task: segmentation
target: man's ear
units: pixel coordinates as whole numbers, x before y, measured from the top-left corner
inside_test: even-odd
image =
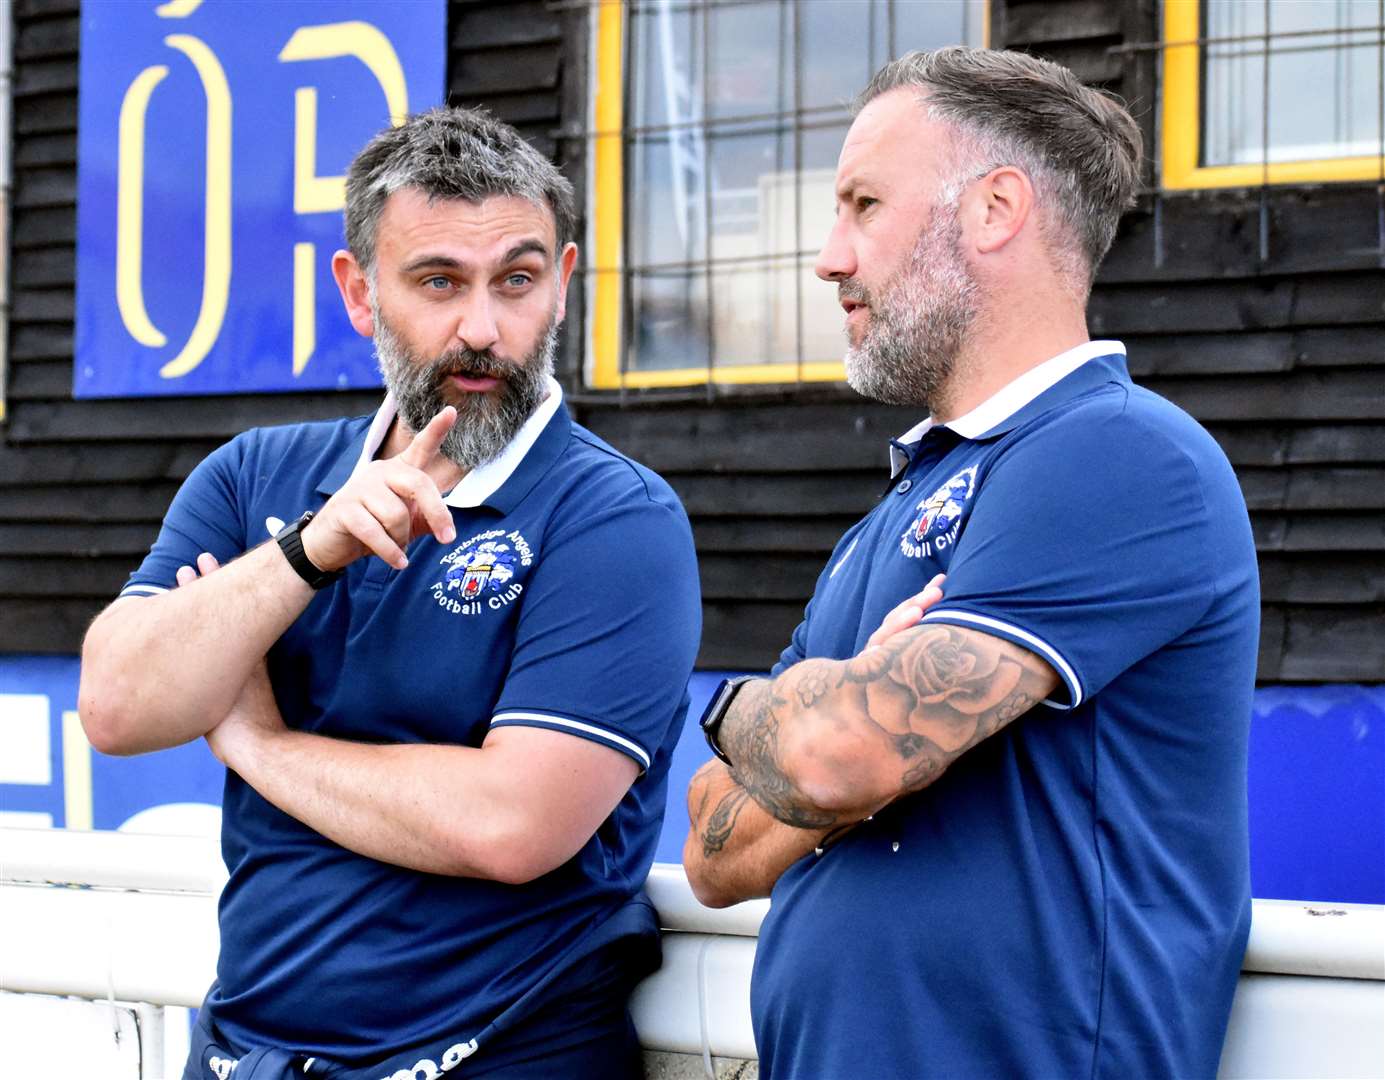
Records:
[[[332,271],[351,324],[358,333],[366,337],[372,337],[374,333],[374,318],[369,296],[369,287],[367,279],[354,256],[348,250],[338,250],[332,258]]]
[[[1013,166],[1002,166],[993,170],[975,183],[969,193],[972,203],[973,243],[976,251],[982,254],[991,254],[1000,250],[1021,231],[1033,209],[1034,193],[1031,181],[1025,172]]]
[[[564,247],[559,257],[558,264],[558,275],[557,322],[561,323],[565,316],[567,290],[578,256],[578,249],[575,243],[569,242]]]

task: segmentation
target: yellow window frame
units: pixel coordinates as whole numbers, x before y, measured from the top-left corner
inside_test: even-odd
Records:
[[[1314,183],[1385,179],[1385,155],[1368,155],[1331,159],[1237,165],[1203,166],[1199,160],[1201,141],[1201,77],[1202,0],[1165,0],[1163,12],[1164,86],[1161,132],[1161,185],[1165,190],[1247,187],[1269,184]]]
[[[624,255],[623,246],[623,137],[625,0],[600,0],[595,13],[595,56],[594,145],[589,161],[594,177],[590,237],[592,249],[591,276],[590,358],[587,366],[588,384],[598,389],[698,386],[709,383],[741,384],[845,381],[845,369],[842,360],[705,366],[694,368],[620,372]],[[990,40],[989,6],[983,5],[982,41]]]

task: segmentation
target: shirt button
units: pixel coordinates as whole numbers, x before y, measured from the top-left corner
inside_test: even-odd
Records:
[[[904,479],[897,485],[896,490],[901,495],[905,494],[912,488],[912,481],[909,479]]]

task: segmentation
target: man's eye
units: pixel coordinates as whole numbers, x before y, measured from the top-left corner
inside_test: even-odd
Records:
[[[505,280],[507,285],[514,288],[521,288],[528,285],[532,279],[527,273],[514,273],[507,276]]]
[[[423,283],[425,288],[439,291],[450,288],[451,283],[449,279],[443,276],[437,275],[425,279]]]
[[[875,198],[863,196],[856,198],[856,208],[858,212],[863,212],[878,202]]]

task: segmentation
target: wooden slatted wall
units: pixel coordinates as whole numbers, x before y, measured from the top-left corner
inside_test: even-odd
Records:
[[[1199,417],[1223,445],[1237,470],[1250,508],[1260,557],[1264,606],[1259,677],[1270,682],[1385,681],[1385,285],[1375,185],[1272,190],[1267,197],[1268,251],[1261,259],[1259,191],[1169,196],[1159,201],[1148,195],[1127,219],[1089,306],[1092,333],[1125,339],[1136,379]],[[714,403],[651,401],[587,407],[585,421],[611,441],[667,475],[693,515],[702,563],[705,628],[702,666],[764,668],[786,642],[834,539],[873,502],[882,482],[884,440],[919,419],[908,411],[872,405],[850,395],[808,390],[792,395],[737,396]],[[1111,48],[1158,38],[1154,3],[1147,0],[997,0],[992,5],[993,43],[1050,56],[1129,101],[1152,147],[1156,53]]]
[[[1269,257],[1261,259],[1259,192],[1163,197],[1148,197],[1128,217],[1090,305],[1093,333],[1126,339],[1136,377],[1202,419],[1226,449],[1242,480],[1255,525],[1265,602],[1260,677],[1270,682],[1385,680],[1385,298],[1374,186],[1274,189],[1267,199]],[[374,394],[269,395],[77,403],[71,400],[75,204],[77,0],[17,0],[10,414],[0,438],[0,652],[75,652],[83,628],[146,549],[176,485],[206,452],[246,426],[367,411]],[[763,668],[783,646],[835,537],[872,504],[881,482],[884,441],[918,419],[908,411],[866,403],[843,389],[741,391],[710,403],[695,396],[574,394],[574,412],[594,430],[668,476],[692,514],[703,566],[705,667]],[[586,13],[537,1],[454,3],[449,20],[451,94],[458,103],[485,103],[563,163],[581,190],[585,147],[580,136],[586,113]],[[997,0],[992,6],[993,41],[1051,56],[1130,100],[1152,142],[1155,57],[1110,48],[1156,36],[1153,0]],[[570,317],[566,380],[576,389],[580,311]]]

